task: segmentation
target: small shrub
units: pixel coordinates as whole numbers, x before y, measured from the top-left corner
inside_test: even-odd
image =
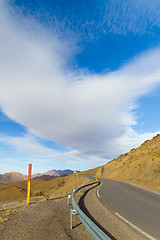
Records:
[[[36,191],[34,194],[34,196],[43,196],[43,191]]]
[[[152,158],[152,161],[154,161],[154,158]]]
[[[157,152],[157,157],[160,157],[160,151]]]
[[[58,189],[63,186],[65,185],[65,180],[64,179],[58,184],[57,189]]]
[[[49,201],[49,195],[44,195],[44,196],[47,202],[48,199]]]
[[[141,166],[141,163],[139,163],[139,166]]]

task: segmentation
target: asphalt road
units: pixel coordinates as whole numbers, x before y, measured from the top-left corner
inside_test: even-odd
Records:
[[[103,184],[98,191],[97,195],[99,195],[100,199],[105,206],[110,210],[115,213],[118,217],[125,221],[138,231],[139,231],[149,239],[156,240],[154,239],[160,240],[160,195],[143,189],[130,184],[118,181],[105,179],[100,179]]]

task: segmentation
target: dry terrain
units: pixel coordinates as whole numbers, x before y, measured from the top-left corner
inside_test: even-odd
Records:
[[[28,205],[23,200],[21,203],[16,201],[11,203],[4,204],[0,203],[0,211],[3,216],[3,222],[1,218],[0,229],[0,239],[3,240],[37,240],[35,239],[42,240],[46,239],[49,240],[73,240],[91,240],[93,239],[89,233],[85,228],[80,222],[76,215],[73,219],[73,230],[70,230],[70,207],[72,206],[67,206],[67,202],[65,198],[54,200],[45,200],[40,198],[40,199],[36,201],[32,201],[32,204]]]
[[[76,215],[73,216],[73,228],[74,229],[70,230],[70,208],[72,208],[72,205],[67,206],[67,198],[65,197],[54,199],[46,200],[45,197],[33,197],[30,205],[26,205],[26,200],[8,201],[0,203],[0,232],[1,240],[37,240],[35,239],[42,240],[46,239],[51,240],[55,240],[59,239],[66,240],[93,240],[93,238],[87,230],[80,221]],[[125,240],[130,239],[135,240],[139,239],[143,240],[147,239],[140,234],[121,221],[104,207],[96,196],[95,188],[86,188],[87,192],[82,192],[76,197],[77,203],[79,202],[82,209],[97,224],[110,236],[114,240]]]
[[[61,196],[66,196],[69,192],[73,192],[72,191],[75,186],[76,188],[89,181],[81,176],[79,176],[75,174],[71,175],[70,175],[63,177],[58,177],[52,180],[48,181],[47,181],[40,179],[35,179],[31,180],[31,195],[32,197],[37,196],[44,196],[46,199],[53,198]],[[6,183],[0,183],[0,202],[8,200],[24,199],[26,198],[27,190],[27,181],[18,181],[20,182]]]
[[[73,219],[73,224],[74,228],[71,232],[70,227],[70,211],[71,205],[67,207],[67,199],[66,195],[69,193],[72,193],[73,188],[89,183],[92,180],[76,175],[71,175],[64,177],[60,177],[49,181],[39,180],[31,180],[32,193],[31,202],[29,205],[26,202],[26,186],[27,182],[25,181],[7,184],[2,182],[0,185],[0,195],[1,199],[0,208],[0,232],[1,240],[17,240],[19,239],[28,240],[40,239],[38,240],[51,239],[82,239],[91,240],[93,239],[85,228],[80,222],[76,215]],[[34,196],[35,193],[43,193],[42,196]],[[17,199],[19,200],[12,200]]]
[[[160,135],[158,135],[151,140],[145,141],[139,148],[133,149],[129,152],[119,156],[119,157],[100,167],[83,172],[83,174],[88,174],[97,175],[97,177],[107,178],[112,179],[124,181],[134,184],[138,185],[147,189],[160,193]]]

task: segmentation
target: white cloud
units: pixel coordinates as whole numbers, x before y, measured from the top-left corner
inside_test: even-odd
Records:
[[[129,126],[128,130],[129,131],[125,134],[116,139],[115,139],[109,143],[108,148],[109,149],[108,153],[108,155],[110,150],[110,156],[116,157],[120,154],[123,154],[129,151],[133,148],[137,148],[138,147],[147,140],[149,140],[151,139],[158,134],[160,134],[160,131],[155,132],[151,133],[146,133],[140,134],[135,131],[131,128]],[[114,155],[114,151],[115,149],[115,153]],[[119,153],[118,155],[116,154]]]
[[[0,135],[0,142],[4,143],[9,146],[10,146],[14,149],[15,149],[19,152],[28,153],[31,155],[41,157],[55,158],[58,157],[60,158],[62,155],[61,153],[52,149],[48,147],[46,147],[42,144],[38,140],[35,136],[31,135],[28,134],[21,137],[16,137],[4,135]]]
[[[29,132],[38,136],[53,140],[71,149],[71,152],[63,155],[76,158],[80,160],[91,162],[101,162],[105,159],[111,158],[134,146],[147,136],[142,136],[132,131],[132,127],[136,122],[135,117],[132,111],[136,109],[136,103],[138,98],[148,93],[160,84],[160,49],[158,48],[148,52],[138,57],[117,71],[103,75],[94,74],[79,72],[71,72],[66,69],[67,64],[64,63],[69,55],[66,42],[60,41],[57,36],[54,36],[46,32],[42,27],[32,20],[29,20],[30,25],[26,26],[26,19],[18,23],[16,18],[11,17],[5,9],[1,7],[0,13],[0,107],[5,114],[19,123],[27,127]],[[45,154],[54,155],[55,151],[42,147],[32,139],[25,138],[7,138],[10,144],[27,151],[39,154]],[[36,28],[36,34],[33,32]]]
[[[44,146],[41,142],[42,139],[40,139],[33,135],[29,134],[22,136],[18,137],[5,135],[6,134],[1,134],[0,137],[0,143],[2,143],[8,146],[7,150],[11,152],[13,154],[9,154],[13,157],[9,157],[3,156],[2,152],[1,154],[1,159],[3,163],[3,165],[1,162],[1,166],[5,165],[5,169],[9,163],[13,161],[16,166],[16,168],[21,167],[22,169],[22,162],[25,162],[25,166],[28,162],[30,162],[34,163],[36,169],[39,167],[36,167],[44,164],[44,163],[51,168],[55,168],[58,164],[64,164],[63,168],[69,164],[80,170],[80,169],[84,169],[84,165],[87,163],[94,163],[96,164],[101,163],[101,164],[106,162],[106,159],[100,158],[96,156],[87,155],[83,155],[78,151],[74,150],[70,150],[54,149]],[[19,159],[15,159],[14,152],[15,149],[16,151],[16,157]],[[79,165],[81,162],[81,166]]]

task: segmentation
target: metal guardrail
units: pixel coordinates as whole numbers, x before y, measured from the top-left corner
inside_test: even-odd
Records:
[[[95,240],[111,240],[111,238],[106,235],[95,223],[88,218],[84,212],[80,209],[75,200],[75,194],[79,192],[81,189],[94,184],[98,182],[93,182],[95,183],[89,183],[91,184],[84,185],[73,191],[72,198],[72,204],[74,208],[75,209],[71,209],[70,215],[71,225],[71,230],[72,228],[72,215],[76,214],[79,218],[80,220],[83,224],[88,230],[91,234]]]

